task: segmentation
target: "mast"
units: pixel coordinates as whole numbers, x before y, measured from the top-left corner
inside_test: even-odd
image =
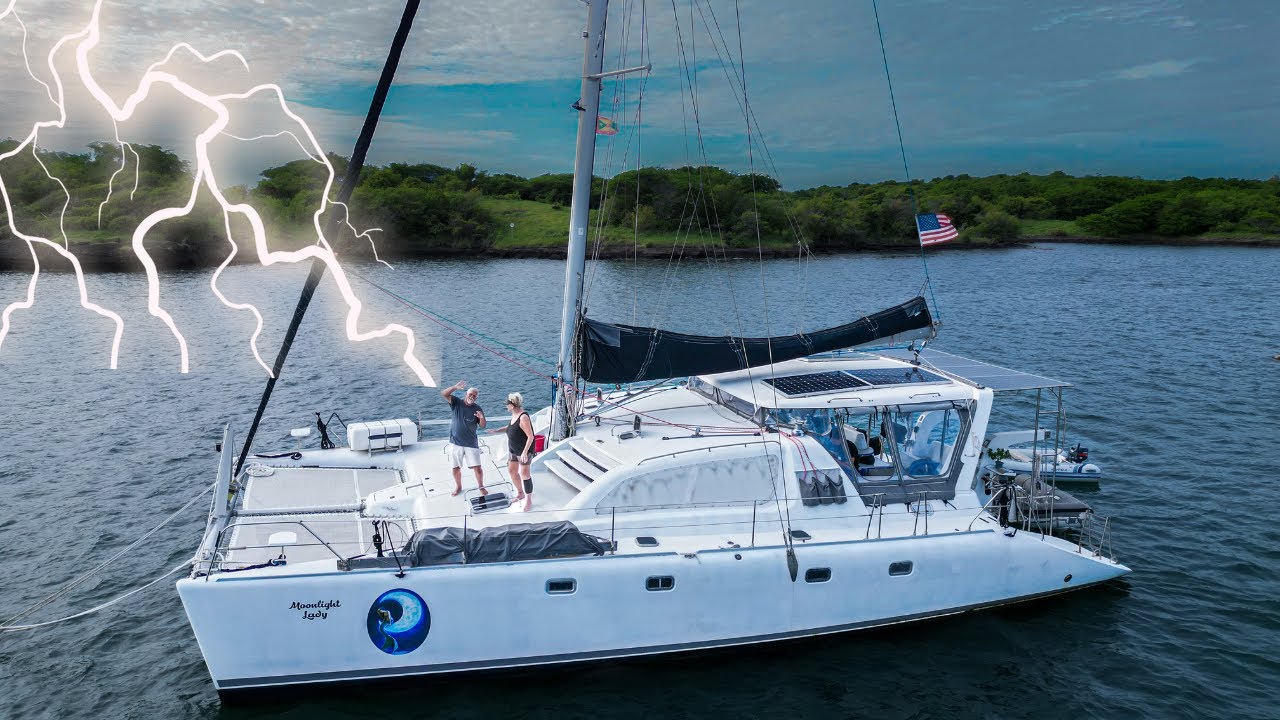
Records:
[[[560,349],[557,365],[557,378],[572,386],[577,372],[572,355],[578,322],[581,314],[596,136],[604,53],[604,43],[608,0],[583,0],[589,7],[587,26],[583,33],[584,43],[584,60],[579,103],[579,116],[572,195]],[[556,396],[550,439],[560,440],[572,433],[568,403],[569,399],[562,386]]]

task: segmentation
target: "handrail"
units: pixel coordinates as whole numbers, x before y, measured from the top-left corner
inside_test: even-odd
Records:
[[[696,452],[709,452],[715,450],[734,447],[755,445],[769,443],[778,444],[780,451],[782,446],[780,440],[763,436],[752,436],[759,438],[755,441],[749,442],[732,443],[707,447],[694,448],[666,453],[645,458],[637,462],[636,467],[650,461],[664,458],[673,457],[677,455]]]
[[[293,520],[275,519],[270,521],[246,522],[237,521],[227,524],[218,534],[217,542],[215,546],[215,550],[230,550],[222,547],[223,538],[227,531],[233,528],[243,526],[268,525],[282,525],[295,524],[300,526],[305,530],[316,540],[323,545],[339,560],[345,559],[331,545],[317,534],[302,520]],[[264,544],[265,545],[246,546],[237,549],[276,547],[278,545]]]
[[[1111,543],[1110,526],[1111,518],[1090,513],[1082,523],[1077,533],[1077,552],[1083,554],[1087,542],[1089,551],[1094,557],[1106,557],[1115,563],[1114,549]],[[1096,530],[1098,523],[1101,523],[1101,530]]]
[[[869,539],[869,532],[872,521],[878,513],[880,521],[877,527],[878,532],[877,537],[879,540],[882,536],[883,512],[884,504],[883,500],[886,493],[878,493],[871,496],[875,502],[867,516],[868,519],[866,531],[864,534],[864,539]]]
[[[662,530],[674,534],[683,529],[697,529],[699,535],[715,536],[719,528],[735,528],[731,533],[751,534],[750,546],[754,547],[762,528],[785,527],[782,520],[760,515],[759,508],[776,502],[769,498],[732,502],[690,503],[655,506],[628,506],[611,508],[607,518],[596,508],[537,510],[521,516],[535,522],[530,515],[589,522],[581,526],[585,532],[607,533],[613,548],[628,532]],[[872,524],[877,524],[877,541],[884,540],[883,523],[887,505],[884,500],[888,493],[881,492],[862,498],[866,510],[813,516],[802,522],[829,526],[841,535],[840,542],[872,541],[870,531]],[[278,519],[252,519],[234,521],[218,532],[215,557],[209,561],[209,573],[228,572],[226,554],[233,551],[277,547],[268,543],[231,547],[225,546],[232,528],[267,525],[299,525],[315,542],[309,546],[322,545],[339,561],[348,560],[324,537],[316,523],[351,522],[351,520],[323,519],[310,521]],[[624,509],[694,509],[712,507],[744,507],[749,502],[752,506],[752,514],[708,522],[709,517],[701,516],[682,523],[676,518],[638,518],[633,514],[624,522]],[[914,510],[907,509],[901,515],[912,512],[915,516],[911,535],[916,535],[920,511],[934,512],[927,504],[933,494],[945,494],[944,490],[923,490],[912,494],[917,499]],[[456,515],[412,518],[420,527],[424,521],[440,525],[458,524],[466,530],[471,520],[469,513]],[[400,519],[390,523],[406,538],[412,534]],[[865,517],[864,539],[856,539],[856,522]],[[935,512],[965,512],[959,508],[941,508]],[[904,516],[900,521],[902,537],[907,537]],[[926,514],[925,535],[929,535],[928,518]],[[964,532],[972,532],[972,523]]]
[[[992,495],[970,522],[966,529],[971,531],[973,525],[983,514],[987,512],[989,507],[998,498],[1003,495],[1008,486],[1000,486],[999,490]]]

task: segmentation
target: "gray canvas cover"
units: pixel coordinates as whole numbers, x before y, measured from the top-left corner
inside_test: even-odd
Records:
[[[610,547],[609,541],[581,532],[572,522],[555,522],[520,524],[466,530],[465,537],[462,528],[450,527],[432,528],[416,532],[405,547],[405,553],[414,567],[443,564],[504,562],[587,555],[603,555]]]
[[[404,549],[403,553],[414,567],[445,564],[459,564],[464,562],[465,543],[462,528],[452,527],[437,527],[417,531],[411,537]],[[466,538],[473,538],[478,534],[476,530],[467,529]]]

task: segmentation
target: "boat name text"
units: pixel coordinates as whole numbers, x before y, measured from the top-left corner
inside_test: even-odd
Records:
[[[339,608],[342,603],[338,600],[322,600],[317,602],[306,603],[295,601],[290,605],[289,609],[301,611],[301,618],[307,620],[324,620],[328,618],[328,610],[335,608]]]

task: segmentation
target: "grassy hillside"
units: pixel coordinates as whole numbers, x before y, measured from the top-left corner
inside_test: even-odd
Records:
[[[498,229],[493,236],[491,248],[497,251],[516,251],[530,249],[563,251],[568,240],[569,207],[528,200],[484,197],[480,201],[480,207],[492,214],[498,222]],[[616,251],[630,250],[636,243],[642,249],[666,251],[682,243],[689,247],[700,247],[705,244],[719,248],[724,246],[718,240],[702,239],[696,235],[686,236],[679,233],[654,230],[636,233],[634,229],[608,224],[604,229],[604,248]],[[775,251],[791,248],[793,244],[780,239],[765,239],[765,248]],[[593,238],[598,215],[594,210],[591,215]]]

